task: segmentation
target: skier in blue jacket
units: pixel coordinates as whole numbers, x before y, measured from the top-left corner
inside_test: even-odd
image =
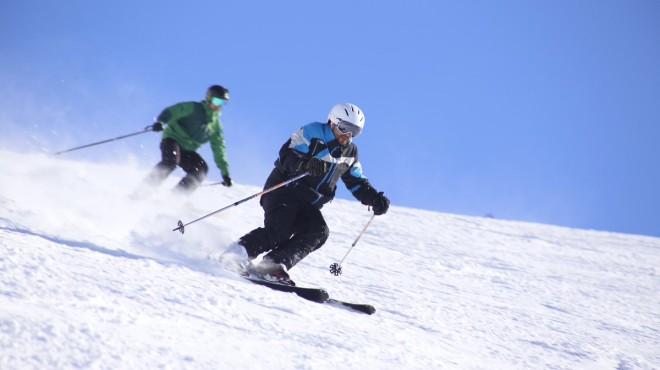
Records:
[[[386,214],[390,200],[371,185],[365,176],[358,158],[358,147],[352,142],[364,130],[365,116],[355,104],[336,104],[331,110],[326,123],[316,122],[308,124],[292,134],[291,138],[281,147],[275,166],[266,181],[264,188],[271,187],[305,172],[310,174],[295,182],[263,195],[260,202],[265,212],[264,226],[255,229],[240,238],[238,244],[244,248],[250,260],[266,252],[260,264],[249,268],[253,274],[293,285],[287,271],[310,253],[323,245],[329,236],[329,229],[319,209],[335,197],[336,183],[341,179],[354,196],[363,204],[371,207],[376,215]]]

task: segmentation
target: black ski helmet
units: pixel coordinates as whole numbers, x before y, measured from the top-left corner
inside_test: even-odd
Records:
[[[213,85],[208,88],[207,93],[207,100],[210,100],[212,97],[216,97],[227,101],[230,99],[229,90],[220,85]]]

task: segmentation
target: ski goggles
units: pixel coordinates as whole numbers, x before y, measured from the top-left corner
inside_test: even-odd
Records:
[[[362,128],[351,123],[350,122],[339,119],[336,124],[338,130],[344,134],[346,134],[350,133],[353,138],[357,137],[361,132]]]
[[[224,106],[226,104],[227,100],[217,97],[213,97],[210,99],[210,103],[215,106],[220,107]]]

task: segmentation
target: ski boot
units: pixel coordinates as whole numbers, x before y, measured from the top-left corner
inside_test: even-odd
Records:
[[[295,286],[295,282],[290,277],[285,266],[283,264],[274,262],[266,257],[257,265],[250,264],[247,269],[250,277],[252,277],[285,285]]]

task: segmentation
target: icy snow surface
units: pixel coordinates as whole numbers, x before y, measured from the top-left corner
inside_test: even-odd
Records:
[[[377,312],[370,316],[308,301],[243,281],[206,257],[216,255],[244,233],[261,224],[263,215],[256,199],[189,226],[184,235],[172,231],[178,220],[189,221],[261,190],[255,186],[205,186],[188,198],[173,196],[170,191],[182,173],[176,172],[150,198],[133,202],[129,197],[149,169],[130,163],[90,163],[78,159],[0,151],[0,369],[554,369],[660,369],[660,239],[415,210],[393,206],[388,214],[377,218],[343,264],[344,274],[337,278],[328,272],[328,266],[342,258],[370,215],[366,208],[354,201],[337,200],[323,208],[332,233],[326,245],[291,270],[292,277],[301,285],[325,287],[334,298],[375,305]]]

